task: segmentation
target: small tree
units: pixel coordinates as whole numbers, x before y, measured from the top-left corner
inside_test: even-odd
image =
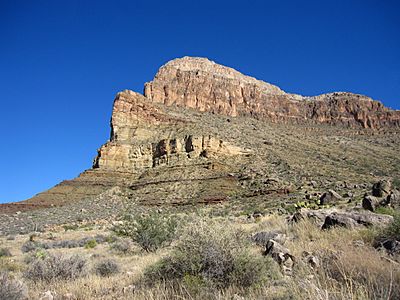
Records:
[[[175,235],[177,226],[177,221],[170,216],[163,216],[157,213],[152,213],[148,215],[134,216],[126,216],[122,224],[115,227],[114,230],[118,235],[127,236],[140,245],[142,249],[148,252],[153,252],[162,247],[170,244]]]

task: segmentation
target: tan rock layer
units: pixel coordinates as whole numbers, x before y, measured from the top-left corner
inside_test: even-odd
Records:
[[[149,134],[148,129],[146,132],[146,128],[148,124],[155,126],[162,124],[175,124],[184,123],[185,121],[168,115],[158,109],[142,95],[138,93],[128,90],[118,93],[114,101],[111,122],[111,133],[110,140],[114,141],[131,143],[135,139],[143,138]]]
[[[188,136],[168,139],[164,139],[152,143],[139,145],[120,144],[116,142],[111,142],[107,143],[101,147],[95,160],[93,167],[104,170],[130,172],[134,173],[136,171],[154,167],[161,165],[181,165],[190,164],[190,159],[203,158],[208,158],[221,155],[228,156],[232,155],[245,154],[246,152],[238,147],[229,144],[212,136]]]

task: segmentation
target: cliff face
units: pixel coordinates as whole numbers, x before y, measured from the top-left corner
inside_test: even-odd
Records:
[[[91,199],[115,186],[130,190],[134,198],[143,203],[188,203],[197,202],[206,203],[226,198],[233,193],[241,191],[253,195],[285,190],[280,186],[271,187],[270,177],[283,178],[290,181],[295,177],[308,176],[304,170],[317,174],[325,170],[314,166],[316,157],[308,154],[318,152],[318,160],[322,157],[336,167],[340,159],[331,153],[344,153],[341,145],[329,142],[329,130],[341,136],[345,132],[352,137],[361,131],[352,128],[386,128],[397,133],[400,122],[400,112],[387,109],[379,102],[364,96],[348,93],[334,93],[311,97],[290,94],[273,85],[242,74],[230,68],[219,65],[204,58],[184,58],[172,60],[159,69],[153,81],[146,84],[144,95],[128,90],[118,93],[115,98],[112,114],[110,139],[100,148],[91,168],[74,179],[64,181],[52,188],[22,203],[18,209],[56,205]],[[352,160],[362,153],[361,163],[376,160],[376,153],[386,153],[387,149],[367,154],[364,141],[360,141],[361,148],[345,148]],[[391,169],[386,164],[396,158],[383,158],[374,166],[386,166],[380,172]],[[350,164],[344,163],[344,170],[357,166],[357,162]],[[342,125],[338,126],[314,126],[314,124]],[[251,178],[254,182],[247,184],[245,178]],[[372,130],[363,130],[368,135]]]
[[[95,169],[114,171],[125,171],[133,173],[144,169],[162,165],[176,165],[188,163],[188,159],[221,155],[233,155],[242,153],[241,149],[219,139],[212,135],[195,134],[189,131],[179,133],[179,128],[188,126],[190,120],[170,115],[156,107],[143,96],[132,91],[127,90],[117,94],[114,103],[111,124],[111,132],[110,141],[99,149],[93,165]]]
[[[334,93],[311,97],[305,97],[298,95],[286,93],[277,87],[270,84],[242,74],[230,68],[219,65],[204,58],[197,58],[186,57],[173,60],[160,68],[153,81],[146,83],[144,93],[150,101],[171,105],[182,106],[204,111],[232,116],[250,116],[275,122],[316,123],[340,124],[351,127],[378,128],[384,126],[400,126],[400,112],[387,109],[379,102],[365,96],[349,93]]]

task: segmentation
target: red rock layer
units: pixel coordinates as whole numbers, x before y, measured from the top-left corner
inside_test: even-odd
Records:
[[[400,126],[400,111],[391,110],[385,107],[379,102],[365,96],[349,93],[333,93],[312,97],[305,97],[298,95],[286,93],[277,87],[270,84],[242,74],[230,68],[222,66],[203,58],[184,57],[184,58],[172,60],[160,68],[153,81],[145,84],[145,97],[152,101],[166,104],[186,107],[204,111],[232,116],[244,115],[268,119],[275,122],[303,122],[338,124],[354,127],[360,126],[374,129],[386,126]]]

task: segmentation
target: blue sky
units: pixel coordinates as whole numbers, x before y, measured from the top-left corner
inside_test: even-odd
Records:
[[[349,91],[368,95],[393,108],[400,109],[400,8],[399,1],[275,1],[72,1],[0,1],[0,64],[1,126],[3,130],[0,147],[0,203],[23,200],[58,183],[64,179],[70,179],[89,168],[98,148],[109,138],[109,122],[114,95],[120,90],[130,89],[142,92],[144,82],[151,80],[159,67],[171,59],[187,55],[207,57],[215,61],[279,86],[286,91],[306,95],[314,95],[335,91]]]

